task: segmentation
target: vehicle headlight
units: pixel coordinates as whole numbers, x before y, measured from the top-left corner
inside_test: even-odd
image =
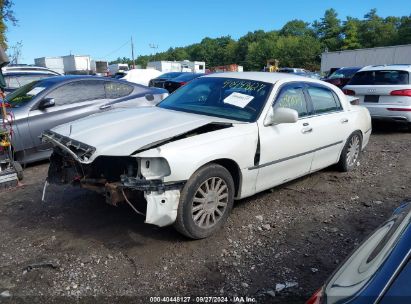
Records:
[[[140,171],[141,175],[147,179],[160,179],[171,174],[171,171],[168,163],[166,159],[162,158],[141,158],[140,161]]]

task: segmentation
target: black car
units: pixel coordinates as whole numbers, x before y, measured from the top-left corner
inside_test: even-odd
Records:
[[[335,71],[330,75],[326,78],[322,80],[332,84],[333,84],[342,89],[350,80],[355,74],[355,73],[361,69],[361,67],[344,67]]]
[[[206,75],[202,73],[184,73],[184,74],[171,80],[166,81],[164,84],[164,88],[170,93],[174,92],[176,90],[180,87],[186,84],[192,80],[201,76],[202,76]]]
[[[411,303],[411,200],[407,200],[395,210],[392,216],[387,220],[358,247],[334,273],[322,287],[308,300],[305,304],[326,304],[335,303],[366,304],[370,303],[389,304],[400,304]]]
[[[155,78],[150,80],[149,85],[149,87],[155,87],[164,88],[164,83],[169,80],[171,80],[182,75],[186,74],[190,74],[191,73],[183,72],[170,72],[161,75]]]

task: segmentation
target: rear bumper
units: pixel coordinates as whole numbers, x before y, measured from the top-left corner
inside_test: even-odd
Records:
[[[369,110],[372,119],[385,120],[400,121],[407,122],[411,122],[411,106],[392,105],[388,104],[384,105],[377,105],[361,104]]]

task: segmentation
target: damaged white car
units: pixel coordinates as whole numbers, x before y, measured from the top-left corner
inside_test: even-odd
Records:
[[[175,92],[155,107],[128,109],[115,109],[59,126],[43,134],[43,139],[55,145],[48,175],[48,183],[78,185],[104,194],[108,203],[116,205],[122,202],[128,202],[136,212],[144,214],[146,223],[162,226],[174,224],[178,231],[191,238],[204,238],[210,236],[224,224],[233,206],[232,202],[334,164],[344,171],[348,171],[357,166],[360,153],[367,144],[371,133],[371,119],[368,111],[363,107],[350,104],[340,89],[325,82],[289,74],[257,73],[222,73],[198,78]]]

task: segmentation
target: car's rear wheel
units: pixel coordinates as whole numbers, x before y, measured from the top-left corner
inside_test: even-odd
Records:
[[[342,151],[339,162],[338,161],[338,166],[341,171],[346,172],[353,170],[357,165],[361,153],[362,141],[362,135],[358,132],[354,132],[348,139]]]
[[[203,167],[196,171],[186,184],[181,192],[180,200],[177,217],[175,224],[176,229],[187,237],[195,239],[206,238],[222,227],[226,221],[233,206],[234,194],[234,184],[233,179],[228,170],[221,166],[216,164],[211,164]]]

